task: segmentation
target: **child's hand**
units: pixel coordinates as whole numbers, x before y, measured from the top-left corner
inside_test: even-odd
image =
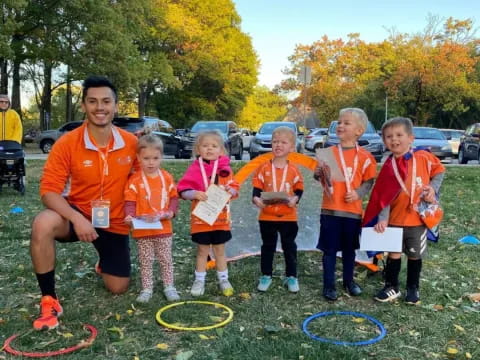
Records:
[[[298,196],[294,195],[296,196],[289,197],[288,204],[289,207],[291,208],[296,207],[296,206],[298,202]]]
[[[208,198],[207,194],[205,192],[199,191],[195,191],[193,198],[200,201],[206,201]]]
[[[344,198],[345,202],[349,203],[352,202],[356,201],[360,199],[357,192],[354,190],[351,191],[346,193]]]
[[[232,196],[236,196],[237,194],[237,190],[228,185],[225,185],[224,188],[224,190],[231,194]]]
[[[423,189],[423,194],[422,196],[424,201],[430,203],[431,203],[435,202],[436,198],[435,195],[435,191],[432,186],[426,185]]]
[[[266,206],[261,198],[257,197],[255,197],[253,198],[253,202],[258,208],[262,209]]]
[[[131,226],[133,221],[133,217],[130,215],[126,216],[124,219],[124,223],[130,226]]]
[[[159,218],[160,220],[167,219],[172,219],[174,214],[173,213],[171,210],[166,210],[168,211],[161,211],[159,214]]]
[[[383,233],[387,227],[388,225],[388,221],[384,220],[380,221],[374,226],[374,231],[378,232],[379,233]]]

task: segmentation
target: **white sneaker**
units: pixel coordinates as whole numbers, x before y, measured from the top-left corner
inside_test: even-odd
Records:
[[[180,300],[180,297],[176,289],[173,285],[168,285],[170,286],[166,286],[163,291],[167,301],[172,302]]]
[[[153,294],[153,291],[150,289],[146,289],[142,290],[136,299],[136,302],[141,303],[145,303],[149,302]]]
[[[234,290],[231,284],[228,279],[224,279],[219,281],[219,287],[222,292],[223,295],[228,297],[233,295],[234,294]]]
[[[205,282],[200,280],[195,279],[192,285],[191,290],[191,295],[195,297],[196,297],[200,296],[204,294],[205,286]]]

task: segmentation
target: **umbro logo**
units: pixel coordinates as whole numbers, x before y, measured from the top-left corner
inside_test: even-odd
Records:
[[[89,167],[93,166],[93,161],[91,160],[84,160],[83,163],[84,167]]]

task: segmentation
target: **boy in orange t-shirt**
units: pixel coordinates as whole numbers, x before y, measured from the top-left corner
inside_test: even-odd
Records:
[[[174,286],[174,278],[172,252],[172,227],[171,220],[176,214],[178,207],[178,196],[172,175],[166,171],[160,168],[163,152],[163,143],[159,137],[149,134],[141,137],[138,142],[137,156],[141,169],[130,177],[125,188],[125,223],[132,225],[135,217],[150,222],[160,221],[161,229],[133,229],[132,234],[136,240],[137,244],[142,286],[142,290],[135,301],[145,303],[149,301],[153,293],[153,276],[152,267],[155,255],[161,268],[161,274],[164,286],[164,295],[168,301],[176,301],[180,298]]]
[[[407,273],[407,294],[404,300],[410,304],[419,304],[419,281],[422,264],[422,258],[426,252],[427,242],[427,229],[414,205],[418,194],[427,203],[435,202],[444,176],[445,169],[438,158],[429,152],[424,150],[412,151],[411,147],[414,139],[412,123],[410,119],[398,117],[389,120],[382,126],[382,134],[385,145],[393,154],[385,162],[380,172],[365,214],[370,214],[376,202],[381,204],[377,222],[373,229],[378,232],[384,232],[387,226],[403,228],[403,251],[408,258]],[[388,256],[385,272],[385,286],[374,296],[375,300],[382,302],[392,301],[400,296],[398,277],[401,267],[401,253],[391,253]],[[397,189],[390,201],[376,201],[382,196],[393,188]],[[386,191],[385,187],[391,189]]]
[[[360,286],[353,281],[355,258],[355,250],[359,248],[359,237],[361,229],[362,207],[362,198],[371,190],[376,172],[376,162],[373,156],[366,150],[358,146],[357,141],[367,127],[368,119],[364,111],[357,108],[345,108],[340,111],[336,133],[340,141],[339,145],[332,148],[335,159],[345,178],[345,181],[331,181],[331,188],[324,188],[320,220],[320,236],[317,246],[323,253],[323,296],[328,300],[336,301],[337,297],[335,282],[336,253],[342,250],[343,276],[343,286],[350,295],[357,296],[363,292]],[[315,169],[314,176],[317,180],[322,180],[322,184],[330,181],[327,177],[329,172],[325,163],[319,161],[319,166]]]
[[[263,292],[267,291],[272,282],[273,260],[276,249],[278,235],[280,235],[286,266],[285,284],[290,292],[296,293],[300,290],[297,278],[297,247],[295,241],[298,230],[296,207],[303,193],[303,178],[297,167],[287,160],[288,154],[295,149],[296,134],[290,127],[280,126],[272,132],[272,151],[274,156],[272,160],[265,163],[257,170],[252,181],[253,189],[253,202],[260,209],[259,222],[262,241],[261,252],[261,267],[262,275],[259,280],[258,290]],[[285,196],[281,201],[272,201],[262,200],[262,192],[283,192]]]

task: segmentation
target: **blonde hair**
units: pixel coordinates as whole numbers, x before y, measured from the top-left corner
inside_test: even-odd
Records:
[[[293,144],[295,145],[296,141],[296,136],[295,132],[292,128],[285,126],[280,126],[276,128],[275,128],[272,133],[272,141],[275,135],[287,135],[292,143]]]
[[[358,124],[362,127],[364,131],[366,130],[368,123],[368,118],[366,114],[362,109],[358,108],[344,108],[340,110],[339,114],[339,118],[344,115],[348,113],[352,114],[357,120]]]
[[[411,119],[403,117],[395,117],[390,119],[383,124],[381,129],[382,137],[384,137],[384,133],[387,128],[389,128],[399,126],[403,126],[405,130],[408,135],[412,135],[413,133],[413,124],[411,120]]]
[[[195,142],[192,151],[193,156],[196,157],[199,155],[199,148],[201,143],[207,138],[211,138],[216,140],[223,153],[223,154],[228,155],[224,142],[222,135],[218,131],[214,130],[209,130],[207,131],[203,131],[198,134],[195,140]]]
[[[147,134],[140,137],[137,144],[137,154],[139,154],[143,149],[148,148],[153,148],[159,151],[163,156],[163,143],[160,137],[157,136],[153,134]]]

